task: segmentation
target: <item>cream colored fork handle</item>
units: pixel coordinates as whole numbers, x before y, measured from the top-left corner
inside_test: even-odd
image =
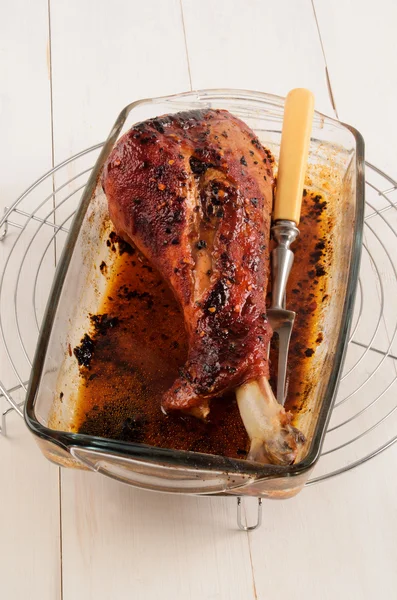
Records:
[[[314,110],[314,96],[309,90],[302,88],[297,88],[290,91],[286,98],[282,131],[278,175],[273,219],[294,221],[298,225],[300,218],[302,197],[310,140]]]

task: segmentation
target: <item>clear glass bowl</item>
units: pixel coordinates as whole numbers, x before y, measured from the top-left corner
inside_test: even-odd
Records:
[[[294,495],[301,489],[318,459],[337,389],[344,358],[352,316],[360,260],[364,210],[364,144],[361,135],[355,129],[315,112],[309,156],[309,166],[306,185],[321,192],[327,199],[327,210],[333,222],[333,259],[326,286],[330,300],[322,309],[319,325],[325,340],[312,363],[311,373],[312,387],[303,412],[294,421],[308,440],[294,465],[286,467],[261,464],[218,456],[160,448],[79,434],[73,431],[73,420],[79,383],[79,374],[76,358],[67,350],[76,346],[89,327],[89,315],[98,311],[105,284],[97,266],[105,256],[106,248],[104,241],[107,203],[98,181],[104,162],[121,135],[137,122],[163,114],[205,107],[226,109],[242,119],[255,131],[262,143],[278,158],[283,114],[284,99],[275,96],[240,90],[205,90],[167,97],[142,100],[128,105],[119,115],[104,146],[83,194],[61,257],[50,296],[35,356],[25,409],[25,420],[47,458],[62,466],[91,469],[135,486],[154,490],[180,493],[249,495],[284,498]],[[68,398],[60,399],[60,390],[68,385]]]

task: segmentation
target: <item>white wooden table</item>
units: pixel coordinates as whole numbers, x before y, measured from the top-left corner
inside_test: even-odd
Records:
[[[397,9],[394,0],[314,0],[318,29],[311,0],[112,0],[34,0],[0,0],[0,209],[11,203],[32,181],[66,157],[105,138],[116,115],[124,105],[139,98],[207,87],[226,87],[254,89],[285,95],[291,87],[304,86],[314,90],[317,109],[333,116],[324,68],[327,64],[338,117],[358,128],[365,137],[367,158],[397,179],[397,97],[396,42]],[[325,483],[308,488],[291,501],[264,502],[264,524],[259,531],[248,534],[235,530],[235,499],[166,496],[139,491],[94,474],[61,470],[44,460],[17,414],[12,414],[8,423],[8,437],[0,437],[0,596],[2,600],[49,600],[180,599],[221,600],[276,599],[397,598],[397,479],[395,472],[397,445],[359,469]],[[5,368],[5,356],[0,356],[0,370]]]

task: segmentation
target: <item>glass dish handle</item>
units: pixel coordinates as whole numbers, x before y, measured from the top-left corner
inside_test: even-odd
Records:
[[[158,491],[191,494],[210,494],[227,493],[252,483],[255,479],[243,474],[195,469],[191,469],[138,460],[111,453],[74,446],[70,450],[71,455],[83,466],[93,471],[101,473],[122,482],[144,489]]]

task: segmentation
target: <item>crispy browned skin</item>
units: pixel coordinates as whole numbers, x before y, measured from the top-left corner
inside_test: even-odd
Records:
[[[241,121],[226,111],[216,110],[198,110],[161,117],[138,124],[122,137],[107,160],[103,175],[103,187],[108,199],[110,216],[118,234],[126,240],[132,240],[159,270],[172,288],[183,309],[189,340],[188,359],[178,378],[161,401],[165,409],[189,410],[206,415],[209,399],[252,379],[268,375],[267,350],[271,331],[266,318],[265,296],[269,267],[269,236],[273,181],[271,158],[250,129]]]

